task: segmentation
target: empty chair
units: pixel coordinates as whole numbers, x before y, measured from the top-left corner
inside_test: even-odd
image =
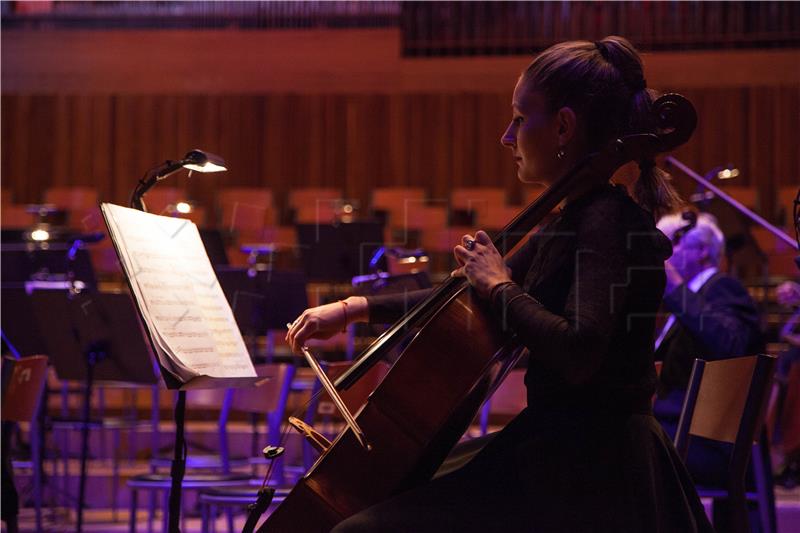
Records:
[[[145,194],[143,198],[147,211],[154,214],[167,215],[173,211],[176,204],[187,199],[187,194],[183,189],[176,187],[158,186],[151,189]]]
[[[425,205],[426,199],[426,193],[424,188],[418,187],[388,187],[374,189],[372,193],[371,205],[373,212],[384,212],[387,216],[387,227],[392,228],[401,228],[405,227],[415,208]]]
[[[67,210],[79,210],[97,207],[99,202],[99,198],[97,190],[91,187],[77,187],[54,187],[48,188],[45,192],[45,202]]]
[[[763,424],[776,358],[767,354],[712,361],[695,360],[675,437],[675,447],[685,461],[690,445],[690,437],[695,436],[733,444],[729,463],[727,484],[723,489],[698,487],[699,496],[714,498],[715,502],[722,499],[728,500],[727,513],[715,512],[715,525],[720,531],[749,532],[747,505],[748,500],[757,502],[762,533],[774,533],[776,529],[773,489],[769,479],[769,459],[767,451],[758,440]],[[746,491],[745,481],[749,460],[753,463],[756,490],[753,494]]]
[[[758,210],[759,205],[758,198],[758,192],[756,187],[752,187],[737,185],[732,185],[728,186],[723,186],[722,190],[736,200],[752,210]]]
[[[54,187],[46,189],[44,201],[68,212],[68,225],[72,228],[83,230],[83,220],[99,206],[99,196],[97,190],[91,187],[77,187]]]
[[[337,205],[342,201],[342,195],[340,190],[335,188],[302,188],[290,190],[288,197],[287,205],[292,214],[292,222],[296,223],[309,224],[319,223],[326,224],[333,222],[335,218]]]
[[[261,240],[265,227],[275,225],[277,220],[272,192],[266,188],[235,187],[222,190],[219,194],[219,218],[222,229],[236,233],[240,242]]]
[[[3,358],[2,405],[2,446],[3,508],[2,517],[10,531],[17,531],[18,496],[13,481],[13,472],[5,470],[11,463],[10,457],[11,431],[13,423],[29,422],[29,440],[31,447],[31,455],[30,468],[32,472],[36,531],[42,531],[42,453],[41,444],[43,440],[37,414],[39,410],[47,374],[47,356],[35,355],[18,359],[9,357]],[[8,484],[12,490],[6,489]]]
[[[471,187],[469,188],[457,188],[452,191],[450,201],[450,207],[452,211],[466,211],[474,214],[474,218],[473,223],[476,227],[480,227],[486,224],[488,218],[493,211],[506,206],[506,193],[504,188],[490,187]]]

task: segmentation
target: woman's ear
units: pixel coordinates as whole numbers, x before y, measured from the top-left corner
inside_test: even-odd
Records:
[[[560,147],[567,147],[577,136],[577,117],[572,108],[566,106],[559,109],[557,113],[558,141]]]

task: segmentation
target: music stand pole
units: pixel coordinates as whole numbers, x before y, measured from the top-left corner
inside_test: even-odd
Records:
[[[82,532],[83,516],[83,511],[85,499],[85,489],[87,473],[86,469],[87,465],[90,413],[94,371],[97,362],[105,358],[105,351],[98,349],[90,348],[87,352],[87,372],[83,410],[81,464],[81,470],[79,484],[79,495],[77,507],[77,533]]]
[[[174,452],[170,473],[171,479],[168,508],[168,532],[173,533],[180,533],[180,520],[182,489],[182,484],[185,472],[186,454],[186,447],[184,427],[185,416],[186,394],[185,390],[179,390],[174,413],[176,428]],[[142,190],[138,187],[133,192],[130,207],[147,213],[142,197],[147,189]],[[150,186],[156,183],[154,179]]]

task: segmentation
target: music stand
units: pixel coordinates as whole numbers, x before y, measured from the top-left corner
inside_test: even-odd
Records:
[[[255,337],[265,333],[269,339],[271,330],[284,330],[286,323],[294,321],[308,306],[305,275],[301,272],[293,271],[263,270],[254,272],[245,268],[230,267],[217,269],[217,275],[222,289],[230,305],[242,334],[251,341],[249,346],[251,357],[255,357]],[[268,349],[268,360],[272,351]]]
[[[95,380],[114,383],[133,383],[152,385],[158,383],[158,375],[149,345],[145,342],[138,316],[129,295],[104,293],[87,290],[76,293],[70,290],[32,290],[31,300],[40,330],[47,332],[43,337],[45,345],[60,379],[84,381],[85,385],[81,431],[82,435],[81,468],[77,509],[77,531],[81,531],[83,520],[91,399]]]
[[[315,280],[348,282],[355,276],[366,274],[370,272],[369,262],[377,249],[383,246],[383,224],[379,221],[361,221],[357,222],[334,224],[296,224],[298,241],[304,270],[309,279]]]

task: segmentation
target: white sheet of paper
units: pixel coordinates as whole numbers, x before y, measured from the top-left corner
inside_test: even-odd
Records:
[[[118,246],[121,259],[154,340],[165,353],[160,355],[163,364],[174,369],[176,374],[185,380],[196,375],[206,375],[214,377],[252,377],[256,374],[229,305],[219,284],[195,225],[188,220],[155,215],[111,204],[105,203],[101,206],[107,216],[110,231],[122,246]]]

